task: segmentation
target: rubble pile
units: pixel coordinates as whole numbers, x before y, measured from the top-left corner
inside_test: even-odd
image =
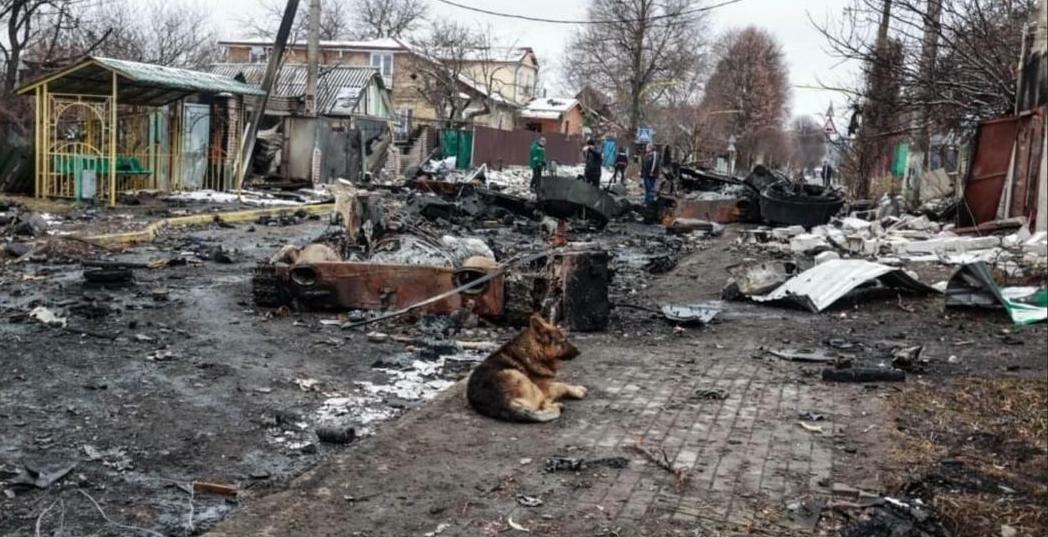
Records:
[[[830,251],[838,256],[868,258],[884,264],[897,266],[922,262],[962,265],[982,261],[1000,266],[1013,276],[1036,274],[1046,267],[1048,235],[1044,232],[1030,233],[1026,227],[1007,235],[989,235],[975,236],[957,234],[952,224],[944,225],[930,220],[925,216],[905,215],[870,221],[853,216],[834,219],[828,224],[806,229],[800,225],[772,229],[764,227],[743,231],[737,241],[744,245],[758,245],[760,249],[783,254],[819,256],[824,260],[838,258],[823,254]]]

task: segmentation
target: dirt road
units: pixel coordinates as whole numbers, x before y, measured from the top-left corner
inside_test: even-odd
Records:
[[[77,465],[46,488],[22,487],[0,499],[0,536],[64,529],[71,534],[129,535],[128,525],[164,535],[196,534],[218,525],[215,535],[387,535],[490,535],[517,524],[541,535],[651,535],[698,530],[780,535],[811,531],[798,506],[831,495],[834,482],[887,493],[895,414],[890,400],[915,386],[945,387],[963,376],[1045,379],[1045,326],[1015,330],[1002,314],[943,312],[941,298],[891,298],[841,305],[820,315],[746,303],[726,303],[714,326],[679,330],[656,315],[631,307],[716,300],[726,278],[724,268],[748,254],[726,237],[685,244],[682,262],[669,274],[651,275],[642,270],[644,256],[665,247],[654,227],[612,225],[599,239],[619,254],[613,299],[617,304],[608,333],[576,336],[584,355],[565,369],[565,376],[591,387],[591,398],[570,405],[563,420],[543,426],[513,426],[480,418],[466,409],[457,381],[481,355],[436,345],[370,341],[364,332],[344,331],[324,323],[335,315],[294,313],[283,317],[251,306],[249,279],[254,262],[285,243],[306,241],[324,232],[325,223],[314,221],[292,226],[243,226],[171,233],[153,246],[135,248],[127,258],[144,261],[181,252],[229,251],[233,260],[138,271],[136,285],[119,289],[85,289],[75,268],[33,263],[1,274],[0,306],[7,317],[42,304],[69,318],[65,330],[15,318],[0,324],[0,477],[19,475],[23,465],[46,472]],[[901,385],[833,385],[818,380],[819,366],[782,361],[764,352],[770,349],[813,349],[875,361],[891,348],[923,344],[929,370]],[[601,464],[576,472],[544,472],[545,459],[557,456],[592,458],[625,457],[625,466]],[[368,437],[348,446],[320,443],[314,426],[327,421],[352,425]],[[631,446],[654,446],[688,476],[683,485]],[[192,480],[236,485],[239,499],[189,491]],[[375,329],[424,339],[432,336],[422,325],[389,324]],[[460,334],[463,339],[498,341],[509,337],[509,330],[483,328]],[[816,531],[827,532],[845,520],[826,507]],[[930,282],[949,272],[931,265],[918,270]],[[800,427],[799,412],[818,414],[823,418]],[[528,235],[492,239],[528,243]]]

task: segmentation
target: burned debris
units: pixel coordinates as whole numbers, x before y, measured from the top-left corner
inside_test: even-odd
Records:
[[[27,30],[0,48],[0,247],[0,537],[31,535],[459,535],[797,535],[967,537],[1041,535],[1048,524],[1045,422],[1048,272],[1045,187],[1044,27],[1026,4],[868,2],[847,16],[881,23],[875,43],[858,42],[867,89],[844,109],[789,119],[793,79],[775,31],[744,25],[707,50],[706,7],[664,1],[646,10],[594,0],[569,41],[565,86],[581,86],[576,96],[545,96],[537,50],[505,44],[425,9],[426,2],[395,0],[373,21],[361,2],[309,2],[309,20],[294,22],[305,2],[289,2],[253,36],[219,43],[222,59],[198,46],[158,65],[121,57],[151,57],[153,46],[120,29],[139,16],[130,0],[69,10],[69,1],[0,2],[0,23]],[[192,24],[172,6],[163,26],[143,15],[142,28]],[[530,14],[528,24],[580,22]],[[392,15],[405,18],[402,30],[388,27]]]

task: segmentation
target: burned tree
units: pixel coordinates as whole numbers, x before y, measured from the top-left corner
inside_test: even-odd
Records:
[[[740,167],[747,168],[753,165],[768,162],[783,162],[788,155],[783,149],[785,139],[784,128],[790,96],[789,77],[780,45],[767,30],[750,27],[728,33],[717,46],[718,59],[707,85],[702,107],[705,117],[706,130],[703,142],[705,151],[712,153],[722,152],[730,139],[734,137]]]
[[[592,23],[571,39],[564,60],[567,81],[579,88],[589,85],[611,96],[615,106],[626,119],[626,127],[631,137],[659,104],[664,104],[670,92],[690,83],[702,69],[705,56],[705,42],[702,35],[706,20],[704,12],[689,0],[591,0],[587,14]]]

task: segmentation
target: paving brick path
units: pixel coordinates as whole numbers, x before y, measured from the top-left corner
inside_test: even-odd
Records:
[[[564,378],[590,386],[590,398],[568,404],[563,418],[549,425],[506,424],[477,416],[465,406],[461,385],[387,429],[297,480],[287,491],[246,501],[245,510],[217,528],[215,535],[420,535],[445,525],[440,535],[492,535],[508,528],[508,518],[540,535],[659,535],[675,529],[706,528],[743,534],[753,529],[783,535],[798,528],[785,518],[783,506],[807,495],[825,495],[834,476],[835,447],[857,407],[872,412],[877,398],[863,397],[861,387],[824,385],[799,364],[758,359],[757,340],[739,341],[733,330],[656,340],[622,340],[608,334],[579,340],[583,355],[563,369]],[[626,468],[588,468],[580,472],[543,472],[543,459],[555,455],[593,458],[618,455],[631,459]],[[687,468],[688,481],[679,488],[670,474],[631,448],[638,444],[663,450],[672,464]],[[797,424],[800,411],[823,413],[827,419],[814,423],[822,432],[811,432]],[[521,493],[542,498],[542,507],[524,507],[516,500]],[[760,321],[737,321],[741,330],[762,331]]]

